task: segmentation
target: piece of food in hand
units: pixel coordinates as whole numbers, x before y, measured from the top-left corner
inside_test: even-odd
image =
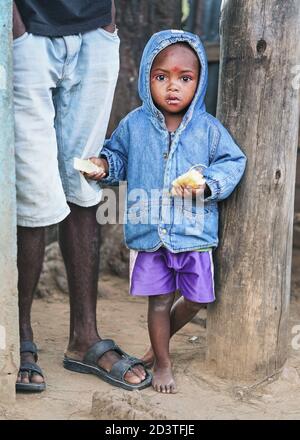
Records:
[[[88,159],[84,159],[74,158],[74,168],[77,170],[88,174],[97,172],[97,173],[106,171],[103,168],[98,166]]]
[[[178,186],[194,188],[196,189],[205,184],[205,180],[202,174],[198,171],[194,169],[193,169],[180,176],[172,182],[173,187],[174,186]]]

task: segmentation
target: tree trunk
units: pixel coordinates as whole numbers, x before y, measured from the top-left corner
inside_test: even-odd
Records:
[[[241,184],[231,197],[222,204],[220,220],[220,245],[215,257],[217,303],[209,308],[208,325],[208,361],[215,366],[217,375],[233,379],[251,380],[261,380],[278,372],[287,358],[287,349],[292,335],[288,338],[288,310],[289,306],[296,162],[299,112],[298,91],[293,88],[292,68],[300,61],[300,41],[297,37],[300,23],[300,2],[296,0],[277,1],[273,0],[223,0],[221,20],[221,60],[220,85],[218,101],[218,117],[233,135],[248,157],[246,173]]]
[[[110,133],[125,115],[140,104],[137,91],[137,84],[139,68],[139,64],[144,47],[152,34],[158,31],[171,28],[180,28],[181,24],[181,0],[116,0],[117,16],[117,21],[121,43],[120,51],[121,59],[121,63],[120,74],[116,91],[109,131]]]

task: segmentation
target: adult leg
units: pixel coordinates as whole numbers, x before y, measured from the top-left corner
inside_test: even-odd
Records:
[[[194,318],[201,308],[206,307],[206,304],[203,304],[190,301],[184,297],[182,295],[174,304],[171,309],[170,314],[170,338],[188,323]],[[151,346],[142,358],[146,366],[152,366],[154,362],[155,358],[154,350]]]
[[[95,343],[101,340],[97,330],[96,308],[99,261],[100,233],[100,228],[96,218],[96,214],[97,206],[85,208],[70,203],[71,214],[59,225],[59,241],[67,272],[70,294],[70,327],[69,342],[66,354],[74,359],[82,360],[88,349]],[[108,371],[110,371],[113,364],[121,358],[114,350],[102,355],[98,362],[100,366]],[[140,367],[136,367],[125,375],[125,380],[132,384],[140,383],[145,377],[145,371]]]
[[[176,393],[176,386],[172,371],[169,352],[170,330],[170,312],[174,299],[174,293],[166,295],[149,296],[148,321],[148,325],[149,333],[155,359],[152,384],[154,389],[159,392],[166,393]]]
[[[43,261],[45,245],[45,228],[28,228],[19,226],[17,230],[17,244],[18,248],[17,257],[17,264],[19,276],[18,281],[19,309],[19,328],[21,341],[33,341],[33,333],[31,325],[31,311],[34,293],[41,273]],[[28,382],[41,383],[44,381],[43,377],[37,374],[32,374],[30,378],[28,372],[23,372],[18,374],[17,382],[30,383]],[[30,362],[35,362],[33,353],[25,352],[21,354],[21,363]]]
[[[73,167],[73,157],[86,158],[99,155],[106,134],[119,68],[119,39],[116,33],[112,35],[103,28],[77,36],[64,37],[70,62],[65,70],[65,74],[55,99],[57,114],[55,123],[58,142],[60,171],[67,199],[72,213],[60,224],[60,244],[66,267],[69,281],[71,315],[70,330],[70,338],[66,356],[81,361],[90,347],[96,342],[101,340],[97,330],[96,319],[96,310],[99,257],[99,226],[96,220],[96,208],[101,198],[99,183],[89,181]],[[109,352],[99,358],[99,366],[110,372],[113,364],[121,358],[116,352]],[[139,383],[146,377],[145,369],[140,366],[132,369],[125,377],[128,382]]]
[[[30,317],[34,291],[38,282],[42,267],[45,245],[45,226],[55,224],[64,218],[69,212],[58,171],[56,135],[53,125],[55,114],[52,99],[52,89],[56,86],[55,67],[49,68],[48,39],[26,33],[14,41],[14,97],[15,131],[16,181],[17,205],[17,217],[18,229],[17,233],[18,249],[17,261],[19,276],[18,282],[19,306],[20,342],[33,341],[33,334]],[[34,363],[34,355],[30,352],[21,353],[21,365],[29,369],[18,375],[17,382],[30,383],[40,383],[44,381],[41,375],[34,373],[29,376],[30,364]],[[39,391],[42,389],[36,386],[35,390]],[[21,389],[23,387],[17,387],[17,391]],[[29,387],[30,392],[35,389]]]

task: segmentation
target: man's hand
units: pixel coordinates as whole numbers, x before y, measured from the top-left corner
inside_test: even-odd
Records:
[[[26,29],[20,14],[16,5],[14,1],[13,6],[13,39],[15,39],[23,35],[26,31]]]
[[[114,33],[116,29],[116,11],[115,4],[114,0],[112,0],[112,7],[111,12],[112,16],[112,20],[111,24],[107,25],[108,26],[103,26],[103,29],[109,32]]]
[[[96,158],[98,157],[91,157],[93,158],[89,158],[89,160],[99,167],[102,170],[98,172],[88,173],[83,173],[85,177],[91,180],[99,181],[100,180],[106,177],[108,173],[109,167],[108,163],[106,159]]]

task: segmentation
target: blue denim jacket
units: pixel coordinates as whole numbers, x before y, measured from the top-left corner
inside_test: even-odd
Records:
[[[128,185],[127,202],[125,213],[125,242],[128,248],[137,250],[154,251],[163,245],[174,253],[218,246],[218,202],[228,197],[239,182],[245,170],[246,157],[220,122],[206,111],[204,101],[207,87],[208,71],[206,54],[199,37],[188,32],[173,30],[166,30],[153,35],[146,46],[142,58],[139,77],[139,93],[143,104],[124,118],[102,149],[101,156],[106,158],[109,164],[109,176],[101,182],[111,185],[126,180]],[[171,136],[166,127],[163,115],[154,105],[150,92],[150,70],[154,59],[161,50],[176,42],[188,42],[199,56],[201,67],[201,74],[197,91],[193,100],[178,129]],[[173,180],[197,164],[204,165],[204,176],[212,194],[199,206],[195,203],[179,208],[174,197],[169,196]],[[149,201],[153,196],[152,189],[160,190],[160,198],[150,206]],[[184,214],[179,221],[175,221],[178,216],[178,209],[182,209]],[[158,221],[149,221],[151,215]],[[156,216],[151,214],[156,210]]]

